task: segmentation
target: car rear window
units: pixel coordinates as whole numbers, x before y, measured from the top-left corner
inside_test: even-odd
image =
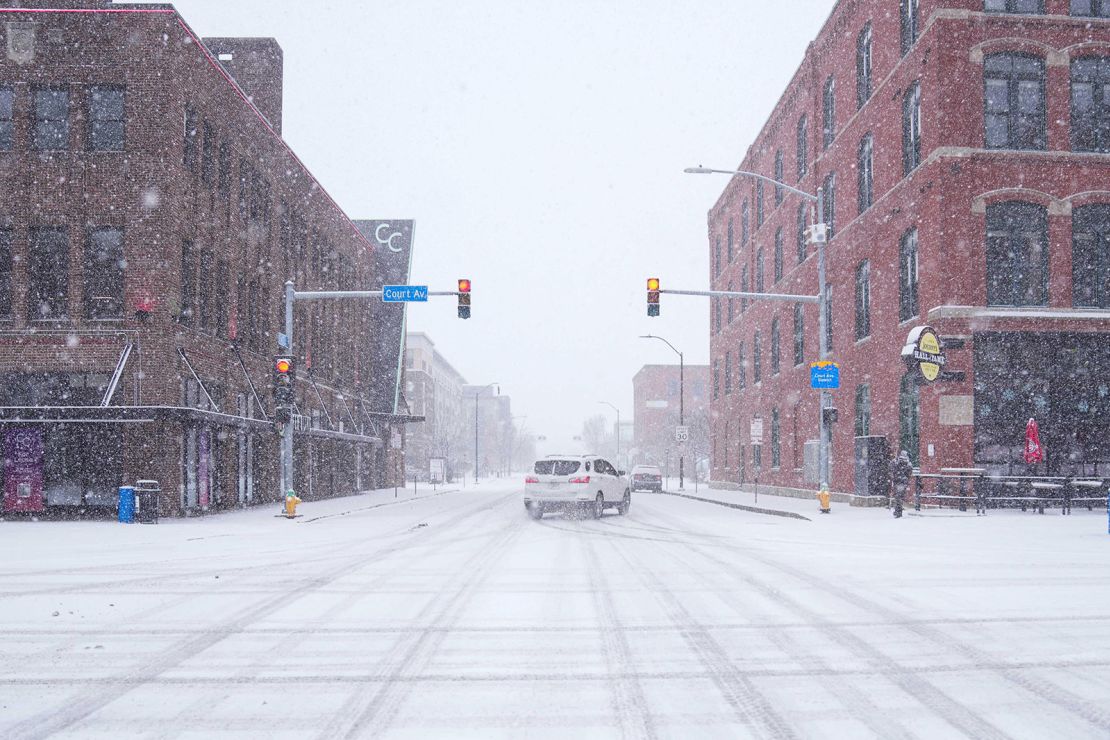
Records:
[[[541,475],[569,475],[578,471],[580,466],[580,462],[571,460],[542,460],[536,462],[534,469],[536,474]]]

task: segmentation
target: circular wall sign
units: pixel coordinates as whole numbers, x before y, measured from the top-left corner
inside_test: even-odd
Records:
[[[946,358],[940,338],[934,329],[929,326],[922,326],[911,330],[907,338],[906,346],[902,349],[902,355],[911,366],[915,365],[922,378],[929,383],[937,379],[946,362]]]

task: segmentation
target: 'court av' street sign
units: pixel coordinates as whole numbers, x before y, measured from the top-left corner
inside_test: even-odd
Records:
[[[388,285],[383,287],[383,302],[426,302],[428,295],[428,287],[425,285]]]

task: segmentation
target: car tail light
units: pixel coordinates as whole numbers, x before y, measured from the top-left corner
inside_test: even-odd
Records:
[[[524,481],[526,484],[539,483],[539,478],[535,476],[527,476]]]
[[[590,476],[586,475],[586,476],[571,478],[568,482],[572,484],[590,484]]]

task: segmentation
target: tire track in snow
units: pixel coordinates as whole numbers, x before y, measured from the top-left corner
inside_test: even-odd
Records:
[[[370,552],[359,552],[324,573],[297,581],[288,589],[242,610],[236,615],[224,621],[216,630],[193,635],[150,658],[142,665],[130,669],[121,682],[101,685],[96,691],[83,690],[70,697],[60,706],[53,706],[7,728],[5,738],[35,739],[43,738],[72,728],[134,689],[150,682],[162,674],[192,658],[230,636],[244,632],[249,626],[348,574],[351,569],[374,559],[391,555],[419,545],[429,538],[433,540],[517,496],[511,493],[499,496],[492,504],[485,501],[473,510],[456,517],[443,526],[415,530],[412,537]]]
[[[621,735],[626,738],[657,738],[658,734],[639,679],[631,671],[631,652],[622,626],[617,616],[614,601],[605,571],[591,539],[579,538],[585,551],[590,590],[593,597],[595,609],[601,622],[599,630],[606,665],[607,681],[612,689]]]

